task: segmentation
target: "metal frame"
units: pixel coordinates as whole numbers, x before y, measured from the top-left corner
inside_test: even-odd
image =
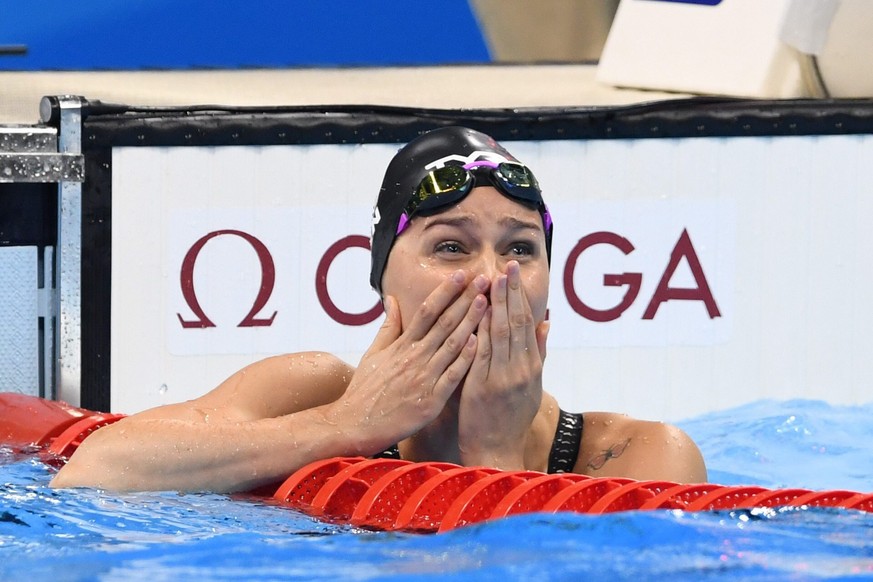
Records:
[[[39,394],[45,397],[65,400],[75,405],[79,405],[81,394],[81,310],[82,198],[85,162],[82,152],[82,120],[83,100],[76,96],[53,97],[41,113],[55,108],[59,114],[53,119],[45,115],[40,126],[15,125],[0,127],[0,183],[57,183],[57,230],[54,246],[41,247],[38,256],[39,287],[33,291],[37,294],[37,315],[42,321],[41,330],[39,371],[40,381]]]
[[[79,406],[81,398],[81,372],[82,364],[81,331],[82,190],[83,174],[77,180],[60,180],[58,188],[58,232],[56,250],[54,257],[54,272],[56,281],[54,341],[56,356],[54,367],[54,393],[50,396]],[[80,97],[64,96],[57,98],[60,115],[59,124],[58,154],[79,157],[84,168],[82,152],[82,115],[83,101]]]
[[[46,182],[51,183],[65,181],[81,182],[84,178],[84,157],[78,152],[58,152],[58,132],[54,127],[17,125],[0,127],[0,183],[19,182]]]

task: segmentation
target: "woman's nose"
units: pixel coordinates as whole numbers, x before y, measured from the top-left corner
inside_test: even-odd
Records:
[[[492,281],[503,272],[504,267],[502,259],[498,253],[491,251],[481,253],[476,263],[473,268],[475,275],[482,274]]]

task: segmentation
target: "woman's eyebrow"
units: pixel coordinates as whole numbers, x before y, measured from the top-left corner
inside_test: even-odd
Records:
[[[437,226],[446,226],[463,228],[473,223],[473,219],[468,216],[452,217],[436,216],[427,221],[423,229],[425,230]]]
[[[424,226],[424,230],[438,226],[447,226],[460,228],[464,228],[473,224],[476,220],[469,216],[457,216],[453,217],[441,216],[434,216]],[[522,230],[527,229],[542,230],[542,224],[532,221],[525,220],[510,216],[506,216],[498,220],[498,224],[502,227],[509,230]]]
[[[514,230],[529,229],[542,230],[542,224],[530,221],[518,219],[517,217],[507,216],[498,221],[498,224],[503,227]]]

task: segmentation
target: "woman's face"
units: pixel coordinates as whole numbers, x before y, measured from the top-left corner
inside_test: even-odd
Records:
[[[397,239],[388,258],[382,284],[384,294],[394,296],[399,304],[402,320],[405,326],[432,291],[447,277],[460,268],[468,272],[468,282],[481,273],[492,281],[500,274],[505,273],[506,263],[512,260],[519,262],[523,287],[536,323],[543,321],[546,315],[549,280],[546,240],[540,213],[511,200],[491,186],[475,188],[459,203],[433,215],[415,217],[408,228]]]

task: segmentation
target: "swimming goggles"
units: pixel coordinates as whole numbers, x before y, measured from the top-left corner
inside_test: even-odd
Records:
[[[474,170],[478,174],[485,173],[490,183],[505,195],[518,201],[536,206],[542,215],[545,231],[548,235],[552,225],[552,219],[542,197],[538,182],[528,167],[516,162],[497,162],[481,160],[464,165],[448,165],[429,171],[414,191],[399,220],[396,235],[400,234],[408,227],[413,215],[426,213],[460,201],[471,191],[475,184]]]

